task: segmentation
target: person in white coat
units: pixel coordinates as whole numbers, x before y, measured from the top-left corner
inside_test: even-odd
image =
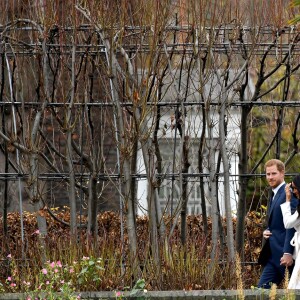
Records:
[[[300,289],[300,202],[298,204],[296,211],[293,213],[291,210],[291,206],[290,204],[292,196],[292,192],[300,201],[300,175],[294,177],[293,181],[285,186],[286,199],[285,203],[281,204],[281,208],[283,216],[283,220],[285,228],[292,228],[294,227],[296,231],[290,243],[294,246],[294,252],[293,257],[295,260],[295,265],[288,285],[288,289]]]

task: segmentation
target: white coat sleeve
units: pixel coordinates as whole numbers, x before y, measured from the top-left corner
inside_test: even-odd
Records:
[[[296,210],[294,214],[291,214],[291,209],[290,202],[286,202],[280,205],[281,207],[283,218],[284,225],[286,229],[295,227],[296,226],[300,224],[300,219],[299,215],[297,211]]]

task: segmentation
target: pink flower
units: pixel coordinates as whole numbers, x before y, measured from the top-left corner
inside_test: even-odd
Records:
[[[15,283],[11,283],[10,286],[15,287],[17,285]]]
[[[72,273],[74,273],[74,269],[72,268],[70,268],[69,272]]]
[[[63,284],[65,283],[64,280],[61,280],[60,283]]]
[[[42,271],[42,273],[46,275],[48,273],[47,270],[48,269],[43,268]]]
[[[55,262],[51,262],[50,267],[53,268],[55,267]]]
[[[46,281],[46,285],[49,285],[51,283],[48,281]]]
[[[119,291],[116,292],[116,297],[120,297],[121,296],[121,292]]]
[[[58,273],[58,269],[55,269],[54,272],[57,273]]]
[[[7,279],[7,281],[11,281],[13,279],[9,276]]]
[[[41,231],[37,230],[33,233],[39,235],[41,233],[39,232]]]
[[[9,254],[8,253],[7,258],[12,258],[12,256],[13,255]]]
[[[57,266],[61,268],[62,266],[61,262],[59,261],[57,261]]]

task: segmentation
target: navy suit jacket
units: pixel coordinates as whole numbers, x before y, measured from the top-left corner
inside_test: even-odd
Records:
[[[293,254],[294,248],[290,243],[290,242],[293,237],[295,232],[294,228],[289,229],[285,229],[283,221],[283,217],[280,205],[286,201],[285,188],[285,184],[279,189],[270,205],[268,212],[269,217],[268,222],[268,228],[272,234],[269,239],[270,243],[271,255],[269,261],[279,267],[280,263],[280,259],[284,253],[288,253]],[[298,202],[297,198],[294,195],[291,200],[291,208],[293,214],[297,206]]]

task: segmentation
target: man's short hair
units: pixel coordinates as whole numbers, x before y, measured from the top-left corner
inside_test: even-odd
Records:
[[[276,165],[276,166],[278,170],[278,171],[283,172],[285,171],[285,166],[283,162],[281,160],[277,159],[270,159],[272,160],[268,160],[265,164],[265,171],[267,167],[270,167]]]

